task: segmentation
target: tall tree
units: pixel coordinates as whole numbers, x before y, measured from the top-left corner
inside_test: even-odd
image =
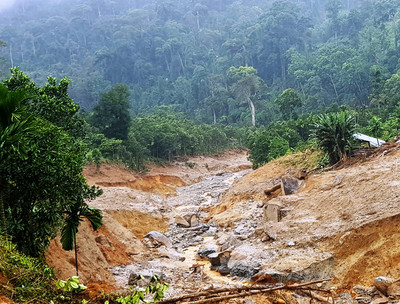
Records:
[[[228,76],[232,82],[232,89],[236,97],[240,101],[245,100],[248,104],[249,108],[251,112],[251,116],[252,126],[256,126],[256,110],[252,98],[257,95],[259,89],[262,82],[261,78],[257,76],[257,70],[252,67],[244,67],[242,66],[238,68],[231,67],[228,72]]]
[[[118,84],[108,92],[102,94],[99,103],[94,107],[93,111],[92,124],[100,130],[105,135],[109,138],[121,139],[125,140],[128,136],[128,131],[130,123],[130,117],[129,110],[130,106],[129,99],[130,94],[128,86],[124,84]]]
[[[35,122],[30,115],[26,112],[26,104],[32,97],[26,89],[19,89],[15,91],[10,91],[5,85],[0,83],[0,171],[13,153],[22,158],[26,158],[29,149],[26,138],[26,135],[34,130]],[[3,172],[0,177],[0,206],[1,224],[2,232],[6,235],[8,234],[7,230],[5,210],[4,209],[4,196],[5,192],[8,187],[8,181]]]

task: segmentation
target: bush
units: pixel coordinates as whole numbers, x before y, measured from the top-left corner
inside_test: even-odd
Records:
[[[9,284],[15,288],[7,295],[18,301],[32,301],[39,302],[39,299],[46,299],[53,298],[55,293],[54,284],[55,277],[52,269],[42,262],[35,258],[29,257],[17,251],[16,246],[4,237],[0,236],[0,273],[7,278]],[[1,291],[7,293],[8,288]]]
[[[341,160],[346,158],[352,142],[352,136],[355,130],[356,126],[355,120],[349,112],[345,111],[338,113],[329,113],[317,116],[317,121],[313,124],[314,128],[313,136],[317,141],[322,150],[329,155],[329,160],[330,164],[334,164]]]
[[[263,129],[257,129],[259,130],[250,131],[247,140],[247,145],[250,151],[249,152],[250,156],[249,157],[253,164],[253,168],[255,169],[272,160],[281,156],[285,155],[289,149],[289,145],[288,141],[277,135],[271,135],[270,131]]]

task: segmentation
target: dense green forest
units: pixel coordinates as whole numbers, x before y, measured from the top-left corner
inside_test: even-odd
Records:
[[[185,113],[186,117],[198,122],[248,126],[252,124],[263,125],[305,113],[322,111],[333,104],[356,106],[381,106],[395,102],[394,92],[398,85],[399,45],[400,29],[399,25],[400,1],[395,0],[357,1],[323,0],[271,1],[191,0],[167,1],[141,1],[137,0],[103,1],[86,0],[82,1],[21,0],[16,2],[13,8],[0,13],[0,39],[5,43],[1,49],[3,75],[11,66],[19,66],[36,81],[42,84],[48,75],[71,78],[70,95],[84,109],[91,110],[100,99],[100,94],[106,92],[119,83],[127,84],[130,92],[130,114],[135,115],[149,111],[156,106],[169,105],[176,111]],[[286,99],[276,100],[288,88],[294,89],[299,98],[297,102],[285,104]]]

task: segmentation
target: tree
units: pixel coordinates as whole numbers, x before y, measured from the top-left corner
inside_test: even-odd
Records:
[[[93,229],[96,230],[102,226],[102,217],[101,212],[99,209],[87,206],[83,201],[78,201],[68,206],[70,207],[65,211],[66,216],[62,230],[61,235],[61,240],[62,246],[64,250],[70,250],[75,249],[75,260],[76,274],[78,277],[78,261],[77,242],[76,237],[80,223],[85,217],[90,223]],[[99,195],[93,191],[93,195],[92,199]]]
[[[121,139],[125,140],[128,136],[128,131],[130,123],[130,119],[129,108],[130,108],[129,99],[130,94],[128,86],[124,84],[118,84],[108,92],[101,95],[100,102],[93,108],[93,116],[91,122],[95,127],[99,128],[100,132],[107,136],[109,138]]]
[[[11,91],[4,85],[0,83],[0,161],[1,167],[7,161],[11,154],[15,154],[22,158],[26,158],[26,154],[28,150],[27,142],[25,137],[30,132],[34,132],[35,121],[26,112],[24,108],[28,101],[33,97],[24,89],[19,89],[15,91]],[[4,175],[0,175],[0,206],[1,224],[2,232],[6,235],[8,234],[7,230],[5,210],[4,209],[4,194],[8,186],[8,182]]]
[[[381,137],[383,133],[384,129],[383,128],[383,124],[381,120],[381,119],[376,116],[373,116],[370,120],[367,127],[369,132],[377,139],[377,143],[378,147],[380,145],[379,141],[379,137]]]
[[[339,113],[331,113],[319,115],[314,125],[313,137],[317,140],[319,145],[325,153],[329,154],[330,163],[334,164],[341,160],[346,159],[349,150],[351,146],[352,136],[356,127],[355,120],[348,112],[344,111]]]
[[[250,131],[247,138],[247,146],[249,149],[249,158],[253,164],[253,168],[255,169],[274,159],[279,157],[285,155],[289,148],[289,142],[278,135],[266,129],[257,129],[259,130]]]
[[[256,95],[259,89],[262,82],[261,78],[257,77],[257,70],[252,67],[244,67],[242,66],[238,68],[231,67],[228,72],[228,77],[233,81],[232,89],[237,99],[241,100],[246,100],[249,106],[251,112],[252,122],[252,126],[255,126],[256,122],[255,111],[255,107],[251,97]]]
[[[92,199],[101,193],[97,188],[88,186],[82,173],[85,162],[86,148],[79,136],[84,133],[83,126],[83,120],[79,118],[77,111],[78,107],[69,99],[67,92],[68,82],[61,82],[63,89],[53,83],[49,83],[43,87],[38,87],[25,74],[17,72],[13,74],[5,83],[9,89],[14,88],[16,93],[20,90],[27,90],[38,93],[27,106],[25,114],[29,111],[35,121],[35,130],[26,134],[24,138],[29,149],[24,154],[22,158],[16,153],[11,153],[4,162],[0,163],[1,174],[9,182],[5,193],[7,200],[7,222],[10,235],[20,250],[31,256],[39,256],[43,257],[44,251],[48,246],[51,238],[56,236],[57,228],[61,225],[65,212],[71,209],[74,204]],[[54,117],[53,113],[65,113],[64,117]],[[54,123],[50,122],[50,118]]]
[[[285,90],[276,98],[275,103],[277,103],[284,119],[296,119],[297,115],[295,111],[297,108],[301,107],[302,103],[301,97],[300,96],[298,92],[293,89],[290,88]]]

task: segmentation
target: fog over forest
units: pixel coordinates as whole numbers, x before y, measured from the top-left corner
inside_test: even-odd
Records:
[[[84,109],[91,110],[102,94],[118,83],[128,84],[130,91],[131,115],[146,112],[157,106],[167,105],[199,122],[237,125],[266,124],[305,113],[322,111],[332,105],[366,106],[380,103],[378,88],[383,89],[387,81],[395,87],[393,77],[399,69],[400,0],[370,0],[346,1],[334,0],[261,1],[205,0],[159,0],[155,1],[133,0],[108,1],[88,0],[23,0],[3,1],[0,7],[0,50],[2,78],[7,77],[9,67],[18,66],[38,83],[44,83],[48,75],[72,78],[69,90],[72,97]],[[287,89],[292,89],[302,103],[282,106],[274,100]],[[390,96],[390,86],[387,91]]]

